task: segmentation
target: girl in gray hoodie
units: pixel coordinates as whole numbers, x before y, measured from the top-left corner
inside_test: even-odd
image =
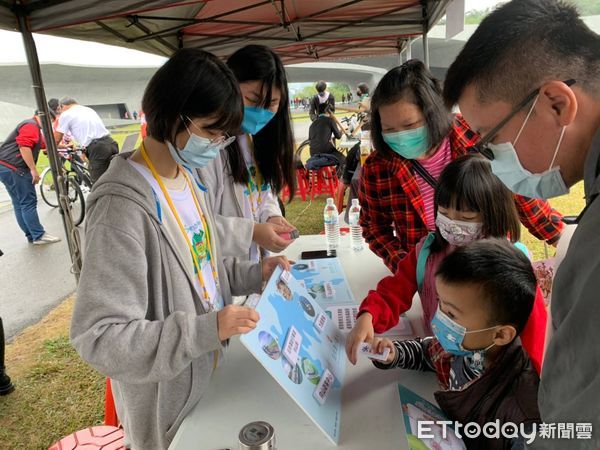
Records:
[[[231,296],[260,292],[262,285],[278,264],[289,267],[287,260],[281,257],[268,258],[257,264],[221,255],[219,239],[211,211],[205,200],[206,190],[197,177],[195,169],[206,166],[232,140],[226,132],[239,130],[242,118],[242,102],[237,82],[225,65],[213,55],[197,49],[185,49],[179,51],[156,72],[146,89],[142,103],[148,125],[148,135],[136,152],[116,156],[105,174],[99,179],[88,199],[85,254],[71,328],[71,340],[81,357],[103,374],[111,378],[117,412],[125,431],[126,446],[133,449],[160,449],[168,447],[182,421],[204,394],[214,369],[221,363],[227,340],[234,335],[251,331],[259,319],[255,310],[231,304]]]

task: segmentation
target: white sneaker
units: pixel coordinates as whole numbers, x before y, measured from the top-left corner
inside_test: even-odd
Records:
[[[47,233],[43,233],[45,234],[39,239],[33,242],[34,245],[42,245],[60,242],[61,238],[53,236]]]

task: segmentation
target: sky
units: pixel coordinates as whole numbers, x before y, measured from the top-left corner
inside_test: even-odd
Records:
[[[162,57],[120,47],[112,46],[90,42],[40,35],[34,35],[38,51],[38,55],[42,63],[58,63],[91,66],[97,65],[104,66],[131,67],[154,67],[162,65],[166,59]],[[0,42],[2,42],[2,50],[0,54],[0,64],[27,63],[20,33],[0,30]],[[465,0],[465,11],[488,8],[502,2],[501,0]]]

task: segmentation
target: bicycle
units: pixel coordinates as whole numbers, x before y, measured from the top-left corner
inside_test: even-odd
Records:
[[[89,171],[83,159],[83,153],[81,149],[59,149],[58,153],[60,157],[61,165],[64,174],[65,186],[75,226],[79,225],[83,222],[85,215],[85,201],[84,190],[86,194],[91,190],[92,184]],[[40,194],[45,203],[52,207],[59,207],[58,196],[55,191],[53,174],[49,166],[41,173],[39,188]]]
[[[356,129],[361,125],[367,114],[363,113],[358,113],[340,119],[340,122],[346,126],[345,133],[349,140],[355,140],[354,145],[360,141],[353,135]],[[308,139],[302,141],[296,150],[294,157],[296,168],[301,169],[305,168],[306,163],[310,157],[310,140]]]

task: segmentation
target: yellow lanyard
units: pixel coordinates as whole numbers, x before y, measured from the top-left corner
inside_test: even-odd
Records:
[[[147,154],[144,144],[142,143],[140,147],[142,157],[146,163],[155,179],[159,185],[164,196],[179,226],[181,233],[185,238],[191,253],[195,268],[204,294],[204,298],[209,305],[209,310],[214,309],[214,305],[211,300],[207,290],[200,264],[191,242],[179,215],[164,184]],[[207,258],[210,259],[210,263],[217,289],[219,285],[218,278],[218,274],[215,266],[214,259],[211,254],[211,242],[209,228],[205,217],[203,213],[190,180],[184,168],[178,165],[178,169],[183,173],[202,222],[206,237],[207,253]]]
[[[248,146],[254,168],[256,173],[256,177],[252,174],[250,170],[248,169],[250,181],[247,184],[249,195],[249,200],[254,221],[258,221],[257,212],[257,205],[260,209],[262,202],[262,177],[260,174],[259,169],[254,157],[254,151],[253,142],[250,135],[246,135],[247,139]],[[256,185],[258,198],[257,198],[256,207],[254,203],[254,198],[252,192],[252,181]],[[258,184],[260,181],[260,185]]]

